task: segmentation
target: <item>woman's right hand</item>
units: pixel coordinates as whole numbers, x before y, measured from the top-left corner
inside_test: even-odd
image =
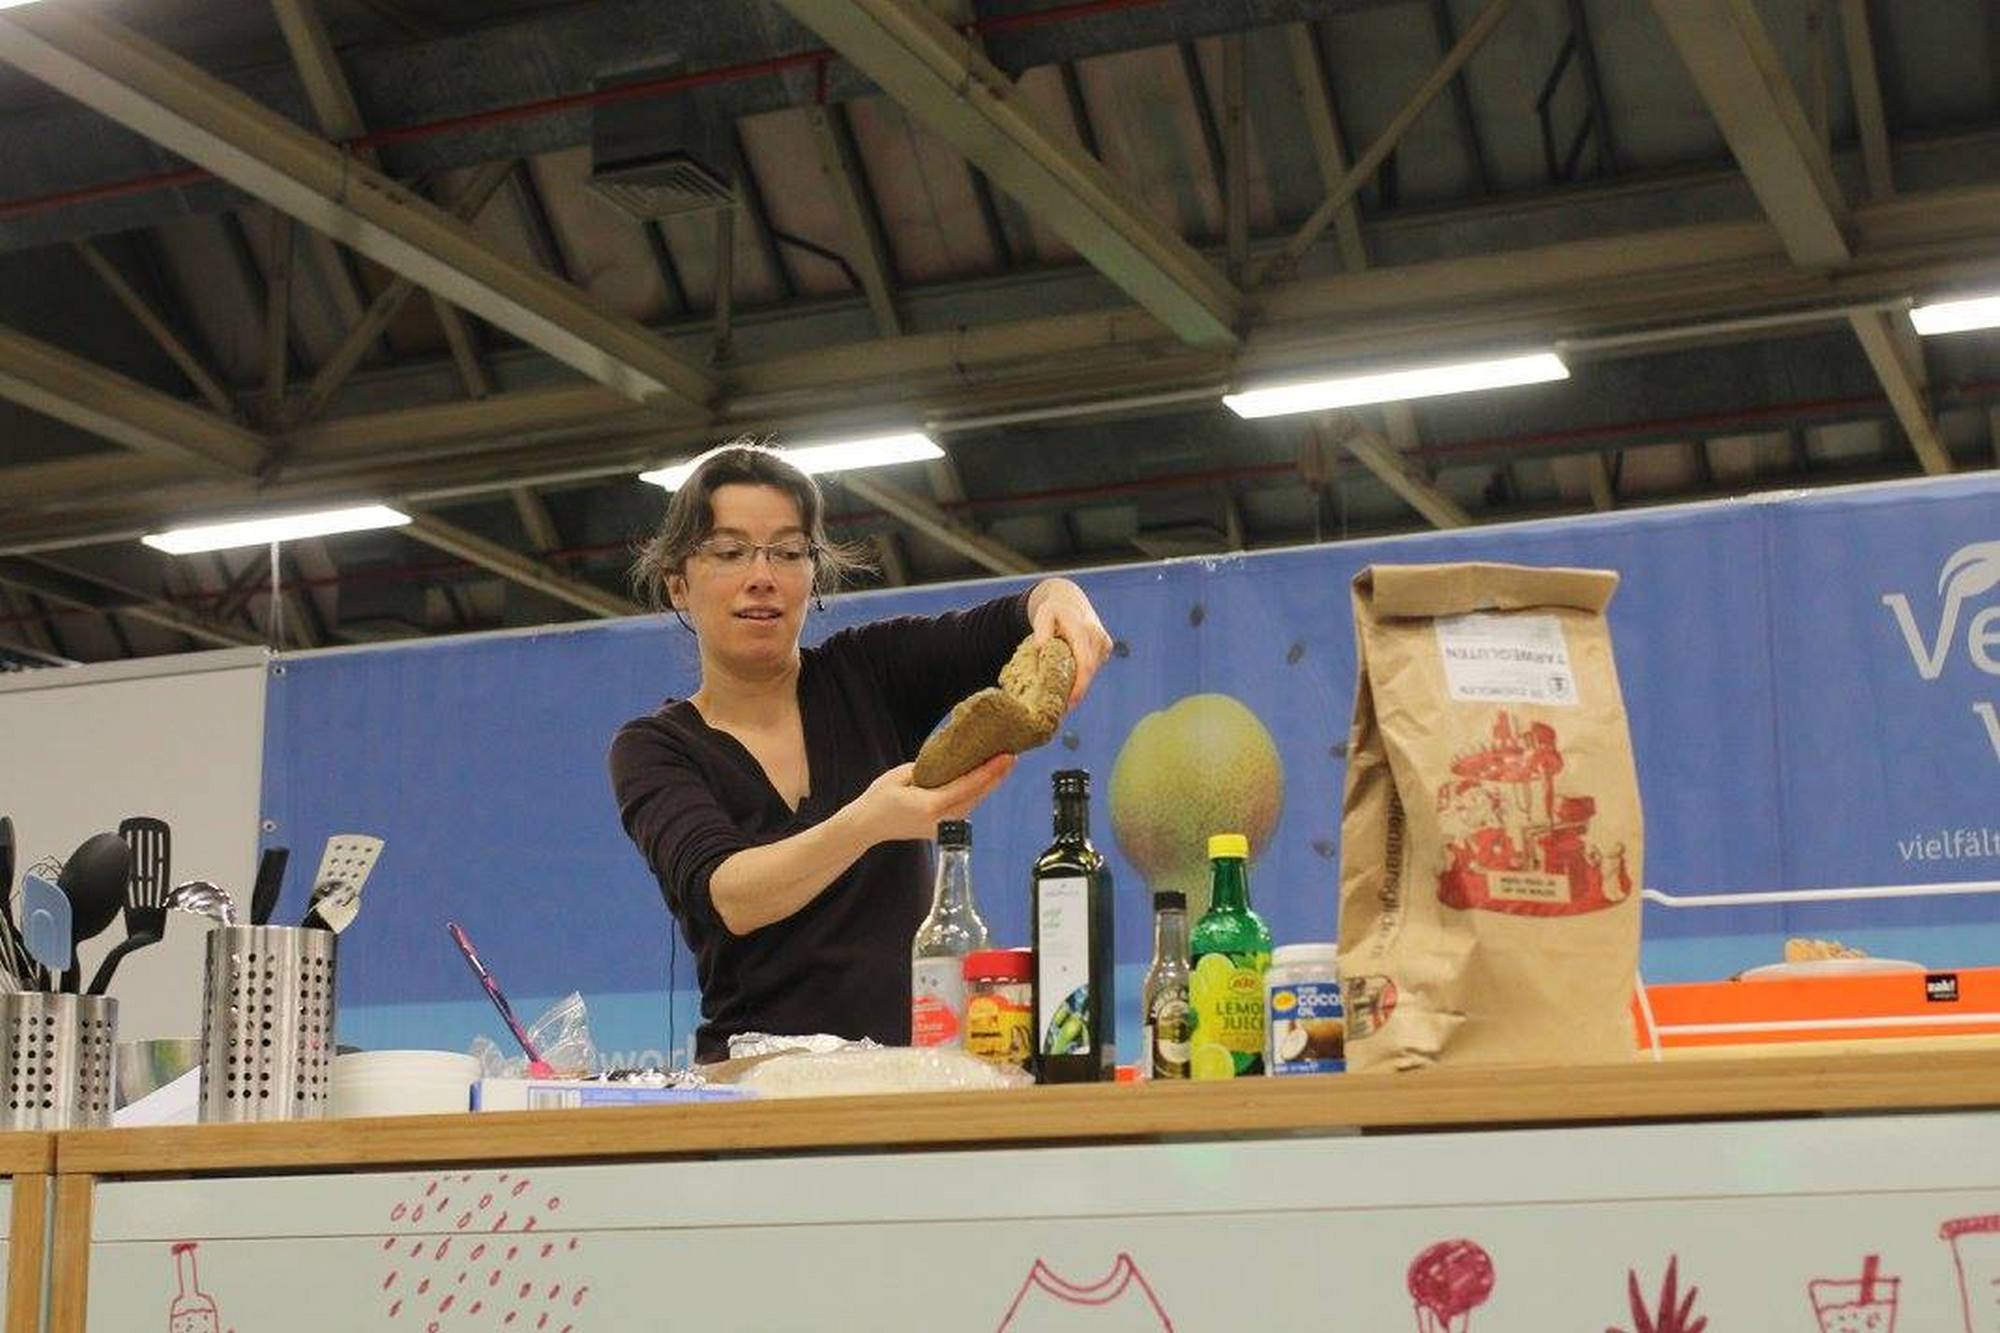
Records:
[[[935,837],[938,822],[964,818],[1003,781],[1017,763],[1014,755],[1000,755],[944,786],[930,790],[913,785],[914,764],[904,764],[886,771],[853,803],[871,843],[905,840],[929,841]]]

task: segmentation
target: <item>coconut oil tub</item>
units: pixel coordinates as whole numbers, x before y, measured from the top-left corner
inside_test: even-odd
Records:
[[[1266,1068],[1273,1075],[1345,1072],[1345,1026],[1337,970],[1337,944],[1316,942],[1286,945],[1274,948],[1266,975],[1267,1037]]]

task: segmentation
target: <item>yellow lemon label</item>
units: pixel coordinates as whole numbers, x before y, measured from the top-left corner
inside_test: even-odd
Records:
[[[1194,1017],[1192,1075],[1195,1079],[1223,1078],[1262,1073],[1267,1018],[1263,976],[1268,963],[1268,955],[1215,953],[1202,956],[1191,971],[1189,994]],[[1204,1049],[1228,1054],[1228,1068],[1213,1054],[1203,1058]]]

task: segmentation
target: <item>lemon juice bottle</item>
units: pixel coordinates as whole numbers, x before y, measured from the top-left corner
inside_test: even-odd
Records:
[[[1211,906],[1195,926],[1190,941],[1191,971],[1188,990],[1194,1025],[1191,1035],[1190,1074],[1199,1081],[1263,1074],[1265,1037],[1264,975],[1270,963],[1272,940],[1267,924],[1250,908],[1247,871],[1248,841],[1242,834],[1219,834],[1209,838],[1208,853],[1211,863]]]

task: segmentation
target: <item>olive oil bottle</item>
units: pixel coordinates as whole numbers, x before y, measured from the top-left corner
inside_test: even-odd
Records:
[[[1037,1079],[1046,1083],[1110,1080],[1115,1075],[1112,880],[1104,858],[1089,842],[1089,774],[1079,770],[1064,770],[1053,775],[1054,840],[1033,866],[1031,885],[1031,919],[1035,957],[1033,988]]]

